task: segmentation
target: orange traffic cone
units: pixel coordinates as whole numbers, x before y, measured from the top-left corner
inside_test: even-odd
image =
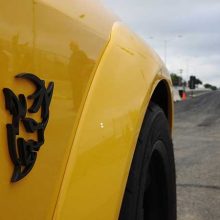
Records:
[[[182,95],[182,101],[185,101],[187,99],[186,92],[183,92]]]

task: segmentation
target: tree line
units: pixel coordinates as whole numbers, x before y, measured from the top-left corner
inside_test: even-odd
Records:
[[[193,81],[194,86],[202,85],[204,83],[201,80],[194,76],[191,76],[189,80],[190,81],[184,81],[182,77],[175,73],[171,73],[171,77],[173,85],[176,86],[190,87],[191,83],[192,85],[192,79]],[[204,87],[208,89],[215,90],[217,90],[217,87],[213,85],[207,83],[203,85],[205,86]]]

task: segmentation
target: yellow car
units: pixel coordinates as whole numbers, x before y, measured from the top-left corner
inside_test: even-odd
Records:
[[[0,220],[113,220],[176,220],[176,210],[175,169],[171,137],[173,120],[173,107],[171,83],[170,77],[164,65],[152,49],[97,1],[85,0],[9,0],[0,2],[0,85],[1,89],[0,106]]]

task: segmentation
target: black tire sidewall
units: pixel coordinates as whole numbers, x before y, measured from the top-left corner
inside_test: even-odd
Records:
[[[162,109],[154,103],[150,103],[148,110],[143,122],[142,127],[140,132],[131,167],[126,188],[122,206],[120,215],[119,220],[137,220],[142,219],[143,211],[143,200],[145,187],[147,183],[148,179],[148,175],[149,166],[153,152],[156,150],[160,155],[163,161],[164,168],[166,175],[168,202],[167,206],[168,220],[176,220],[176,185],[175,168],[173,148],[172,141],[170,135],[169,125],[166,117]]]

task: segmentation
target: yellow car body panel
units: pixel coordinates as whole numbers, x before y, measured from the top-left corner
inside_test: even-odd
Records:
[[[15,183],[10,182],[13,170],[13,165],[10,159],[8,148],[6,126],[11,120],[11,116],[5,108],[3,92],[0,96],[0,147],[0,219],[37,220],[57,219],[96,220],[117,220],[131,162],[144,115],[153,93],[159,82],[165,81],[170,92],[171,80],[166,70],[157,55],[140,39],[126,27],[117,22],[117,18],[110,13],[97,2],[86,0],[82,1],[78,0],[23,0],[18,3],[14,0],[0,3],[0,88],[10,88],[17,94],[29,95],[34,91],[34,87],[24,80],[14,79],[18,73],[33,73],[48,83],[52,81],[56,84],[50,108],[50,118],[45,133],[45,143],[38,153],[36,164],[31,172],[23,179]],[[30,138],[21,125],[21,137]],[[170,95],[170,122],[172,125],[172,99]],[[40,118],[36,113],[35,118]]]
[[[0,174],[0,219],[10,220],[15,219],[28,220],[33,219],[40,220],[52,218],[55,206],[70,152],[77,125],[77,121],[80,116],[81,109],[94,73],[103,52],[109,40],[112,27],[115,18],[109,15],[107,11],[102,9],[100,5],[91,3],[91,1],[84,1],[85,5],[80,1],[73,0],[73,1],[66,0],[62,2],[63,8],[60,4],[61,1],[38,1],[24,0],[18,1],[14,0],[0,1],[0,85],[1,91],[5,88],[11,88],[17,95],[21,93],[28,95],[32,93],[34,88],[30,83],[23,80],[13,78],[19,73],[27,72],[36,74],[40,78],[45,80],[47,84],[51,81],[55,82],[55,87],[50,110],[50,118],[45,135],[45,143],[39,152],[35,166],[29,175],[17,183],[10,183],[13,170],[13,165],[10,159],[8,149],[6,129],[6,124],[11,121],[11,117],[5,107],[3,92],[1,92],[0,110],[1,114],[0,121],[0,165],[1,169]],[[29,137],[23,130],[23,136]]]
[[[155,53],[143,42],[135,35],[120,23],[116,23],[113,28],[111,39],[109,44],[100,62],[90,89],[83,111],[74,141],[65,176],[56,211],[55,219],[73,219],[116,220],[118,217],[130,166],[143,118],[153,91],[159,82],[164,79],[169,80],[166,74],[162,74],[161,62]]]

